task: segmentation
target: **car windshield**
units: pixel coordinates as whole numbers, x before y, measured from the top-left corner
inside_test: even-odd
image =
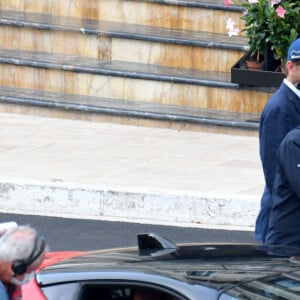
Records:
[[[236,261],[228,264],[228,262],[218,265],[214,263],[205,265],[207,270],[197,271],[190,271],[186,272],[186,277],[191,280],[195,281],[206,286],[212,287],[222,291],[219,296],[219,300],[228,299],[227,295],[239,299],[256,299],[260,300],[267,299],[300,299],[300,265],[288,258],[275,258],[267,261],[263,260],[249,259],[247,264]]]

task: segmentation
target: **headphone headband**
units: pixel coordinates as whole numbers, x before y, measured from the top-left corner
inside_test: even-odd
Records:
[[[26,261],[27,266],[29,266],[42,254],[45,249],[46,244],[45,239],[43,236],[36,236],[33,250],[30,255]],[[39,250],[35,255],[34,253],[38,247],[38,243],[40,244],[39,246]]]

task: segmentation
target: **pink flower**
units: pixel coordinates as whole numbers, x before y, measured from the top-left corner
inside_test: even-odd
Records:
[[[229,37],[231,37],[235,35],[239,35],[238,34],[240,31],[240,29],[236,27],[235,26],[236,23],[230,18],[228,19],[227,20],[226,24],[226,28],[228,31]]]
[[[276,10],[277,14],[280,18],[284,18],[286,11],[282,6],[278,6]]]
[[[225,0],[224,4],[225,6],[229,6],[231,4],[231,0]]]

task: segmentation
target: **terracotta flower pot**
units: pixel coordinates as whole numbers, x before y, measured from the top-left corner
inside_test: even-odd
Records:
[[[261,70],[262,68],[262,66],[263,62],[261,62],[254,60],[247,60],[246,63],[248,69],[257,70]]]

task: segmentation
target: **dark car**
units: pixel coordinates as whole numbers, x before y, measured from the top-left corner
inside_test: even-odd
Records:
[[[88,252],[64,257],[63,252],[59,255],[62,261],[48,264],[38,272],[35,280],[28,286],[24,288],[24,299],[75,300],[166,300],[235,299],[300,299],[300,257],[300,250],[293,248],[264,246],[253,244],[189,244],[177,245],[155,234],[142,234],[138,236],[138,247]]]

